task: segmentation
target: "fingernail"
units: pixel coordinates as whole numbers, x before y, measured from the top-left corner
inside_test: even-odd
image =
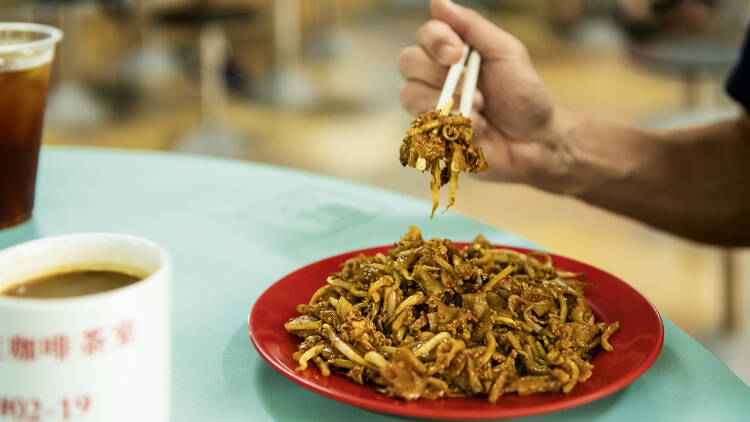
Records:
[[[440,62],[447,65],[453,64],[461,58],[457,56],[457,49],[453,45],[447,44],[442,44],[438,49],[437,53],[438,57],[437,57]]]

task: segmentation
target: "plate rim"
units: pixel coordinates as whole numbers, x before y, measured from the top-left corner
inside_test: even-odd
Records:
[[[658,322],[658,335],[657,346],[651,350],[646,359],[634,370],[605,387],[562,402],[554,402],[535,405],[533,408],[498,408],[503,414],[492,414],[488,412],[478,415],[473,414],[469,415],[453,414],[454,410],[450,411],[407,406],[384,409],[382,404],[364,398],[331,393],[317,384],[305,378],[299,377],[296,373],[285,366],[278,364],[270,353],[260,346],[252,328],[253,322],[257,317],[257,305],[275,285],[296,274],[305,271],[323,261],[334,260],[343,260],[347,257],[355,256],[386,248],[393,248],[393,243],[356,249],[321,258],[302,266],[280,278],[265,289],[252,305],[248,318],[248,327],[249,337],[255,350],[268,365],[286,378],[307,389],[330,399],[353,406],[379,413],[426,419],[455,420],[481,420],[514,418],[551,413],[581,406],[607,397],[625,388],[645,373],[658,358],[663,348],[664,338],[664,325],[661,314],[651,301],[628,283],[609,272],[573,258],[546,251],[553,259],[560,258],[591,268],[605,274],[630,289],[646,303]],[[539,251],[536,249],[492,243],[492,247],[509,249],[524,253]],[[464,241],[452,242],[460,249],[472,243]],[[460,400],[464,398],[449,398],[443,400]],[[452,413],[446,416],[445,412]],[[360,385],[350,381],[354,385]]]

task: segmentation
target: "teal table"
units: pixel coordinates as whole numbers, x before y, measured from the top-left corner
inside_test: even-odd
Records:
[[[249,343],[246,318],[255,299],[274,281],[301,266],[327,256],[363,247],[391,243],[415,223],[426,235],[468,240],[481,231],[493,242],[528,247],[535,246],[524,239],[449,212],[431,221],[427,218],[429,204],[394,193],[303,172],[243,162],[170,154],[70,148],[45,148],[42,154],[35,215],[29,223],[0,232],[0,248],[39,237],[74,232],[102,231],[128,233],[152,239],[167,248],[174,262],[173,311],[172,421],[184,422],[203,421],[368,421],[401,419],[362,410],[316,395],[283,378],[262,361]],[[665,343],[660,356],[651,369],[627,388],[594,403],[566,411],[523,419],[527,421],[750,421],[750,390],[715,357],[669,321],[665,320]]]

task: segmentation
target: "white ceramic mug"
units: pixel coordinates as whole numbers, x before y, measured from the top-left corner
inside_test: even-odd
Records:
[[[79,269],[132,268],[148,276],[140,281],[111,291],[69,298],[37,299],[0,296],[0,421],[89,421],[104,422],[167,421],[169,417],[170,368],[169,287],[171,270],[168,255],[151,241],[127,235],[93,233],[66,235],[39,239],[0,251],[0,291],[17,282],[58,271],[62,268]]]

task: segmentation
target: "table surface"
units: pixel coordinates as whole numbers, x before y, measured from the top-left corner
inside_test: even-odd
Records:
[[[285,379],[262,361],[249,342],[246,318],[255,299],[272,283],[293,270],[327,256],[364,247],[391,243],[415,223],[427,237],[447,237],[465,241],[482,232],[491,242],[534,248],[531,242],[451,212],[428,219],[429,204],[398,194],[308,173],[259,164],[175,154],[75,148],[43,148],[41,160],[35,213],[31,222],[0,232],[0,248],[35,238],[73,232],[118,232],[147,237],[167,248],[174,263],[172,294],[172,421],[279,421],[314,420],[337,421],[402,420],[396,417],[366,411],[319,396]],[[659,359],[644,375],[623,390],[597,402],[561,412],[523,419],[527,421],[575,421],[595,419],[599,421],[746,421],[750,410],[750,390],[723,363],[665,318],[665,343]]]

